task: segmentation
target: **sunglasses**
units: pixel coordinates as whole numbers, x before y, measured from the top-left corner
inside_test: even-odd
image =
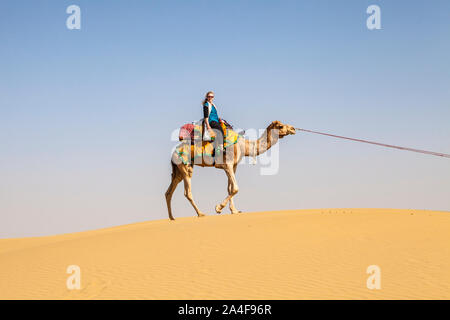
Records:
[[[207,96],[207,98],[214,98],[214,96]]]

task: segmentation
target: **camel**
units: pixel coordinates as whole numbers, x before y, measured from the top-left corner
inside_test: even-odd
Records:
[[[289,125],[283,124],[279,121],[273,121],[266,129],[259,139],[255,140],[248,140],[240,136],[237,142],[233,145],[228,147],[221,161],[216,161],[213,163],[208,163],[202,159],[199,163],[185,164],[177,160],[178,154],[174,150],[171,160],[172,169],[171,182],[165,194],[167,204],[169,219],[175,220],[172,214],[171,201],[173,193],[180,182],[184,180],[184,194],[195,210],[198,217],[202,217],[206,215],[200,211],[193,198],[191,190],[191,181],[194,165],[213,167],[224,170],[228,178],[228,196],[214,208],[217,213],[221,213],[222,209],[229,203],[229,208],[232,214],[241,212],[235,208],[233,198],[239,191],[235,175],[237,166],[244,156],[250,156],[255,157],[265,152],[278,142],[278,139],[286,136],[295,134],[295,128]]]

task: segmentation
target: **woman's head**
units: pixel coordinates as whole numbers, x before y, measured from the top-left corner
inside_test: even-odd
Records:
[[[214,92],[212,91],[208,91],[205,96],[205,98],[203,102],[204,105],[207,102],[212,103],[214,99]]]

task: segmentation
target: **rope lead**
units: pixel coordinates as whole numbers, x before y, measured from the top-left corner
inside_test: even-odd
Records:
[[[430,151],[423,150],[404,147],[392,145],[365,140],[352,138],[341,136],[326,133],[315,131],[299,128],[294,128],[297,130],[317,134],[329,136],[337,138],[345,139],[353,141],[361,142],[371,144],[387,147],[392,148],[409,151],[421,153],[426,154],[443,157],[450,158],[450,154],[441,153]]]

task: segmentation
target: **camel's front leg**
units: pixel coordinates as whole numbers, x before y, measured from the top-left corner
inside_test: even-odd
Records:
[[[230,210],[232,214],[239,213],[243,212],[235,208],[233,196],[231,199],[230,197],[229,206]]]
[[[234,203],[234,196],[230,198],[229,205],[230,210],[232,214],[237,213],[243,212],[241,211],[236,209]],[[237,163],[233,167],[233,171],[235,177],[236,175]],[[231,184],[229,182],[228,184],[228,188],[230,188]],[[230,189],[228,192],[230,193]]]
[[[228,180],[228,195],[224,200],[223,202],[217,205],[215,209],[217,213],[221,213],[221,210],[227,205],[228,201],[231,201],[230,204],[230,211],[231,209],[233,214],[239,212],[234,208],[234,204],[232,203],[232,197],[237,194],[238,190],[239,190],[238,187],[233,168],[230,164],[230,166],[226,166],[224,169],[226,174],[227,174]]]

